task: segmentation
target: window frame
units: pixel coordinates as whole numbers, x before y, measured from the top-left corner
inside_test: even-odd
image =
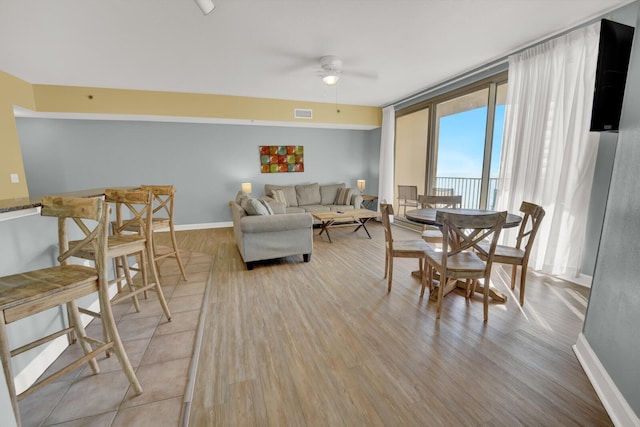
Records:
[[[508,83],[508,69],[477,81],[434,96],[400,109],[395,112],[396,123],[398,118],[429,108],[427,139],[427,146],[426,171],[424,179],[424,188],[428,189],[433,187],[436,178],[437,156],[436,124],[437,116],[437,105],[483,89],[489,89],[485,132],[484,153],[481,180],[480,209],[486,209],[488,198],[491,155],[493,147],[493,142],[498,86]]]

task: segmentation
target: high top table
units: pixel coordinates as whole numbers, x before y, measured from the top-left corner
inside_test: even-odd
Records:
[[[405,217],[409,220],[419,223],[439,227],[443,226],[436,219],[436,211],[448,212],[456,214],[476,215],[479,216],[495,213],[497,211],[476,209],[450,208],[425,208],[406,211]],[[519,215],[508,213],[503,228],[517,227],[523,219]],[[491,287],[489,293],[491,298],[497,302],[504,303],[507,301],[507,297],[495,288]],[[448,294],[458,286],[458,282],[454,282],[454,284],[444,289],[444,295]],[[477,286],[476,292],[483,293],[483,287]]]

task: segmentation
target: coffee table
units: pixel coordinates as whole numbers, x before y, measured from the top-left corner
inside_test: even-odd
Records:
[[[325,233],[330,243],[332,243],[328,228],[350,226],[356,225],[355,232],[362,228],[363,228],[371,240],[371,236],[365,224],[371,219],[379,216],[378,212],[367,209],[351,209],[353,210],[337,211],[329,211],[311,212],[311,215],[316,219],[321,222],[321,229],[318,235]]]

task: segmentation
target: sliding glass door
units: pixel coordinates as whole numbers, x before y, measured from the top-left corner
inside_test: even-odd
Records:
[[[479,208],[482,188],[482,176],[485,153],[485,141],[487,122],[488,89],[483,89],[443,102],[436,104],[435,134],[436,138],[434,146],[436,164],[432,171],[433,176],[432,194],[441,195],[463,195],[463,207],[474,208]]]
[[[507,86],[506,74],[466,89],[462,89],[453,94],[446,94],[406,111],[399,111],[396,121],[396,185],[418,185],[420,194],[461,195],[463,208],[492,209],[495,205],[496,186],[499,172]],[[419,161],[424,161],[423,167],[418,166]],[[416,144],[425,149],[417,149]]]

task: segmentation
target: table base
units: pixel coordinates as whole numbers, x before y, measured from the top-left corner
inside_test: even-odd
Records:
[[[369,239],[371,239],[371,236],[366,226],[366,223],[373,218],[368,217],[364,218],[356,218],[352,221],[346,222],[335,219],[321,221],[321,229],[318,235],[319,236],[325,233],[330,243],[332,242],[329,232],[329,228],[341,227],[352,226],[356,225],[357,226],[353,232],[357,232],[360,228],[364,229]]]
[[[494,287],[490,286],[489,293],[489,297],[496,302],[501,303],[506,303],[508,297],[500,291]],[[444,290],[443,296],[447,295],[457,288],[460,288],[466,290],[466,285],[464,281],[457,280],[449,284]],[[437,284],[434,290],[430,295],[429,299],[432,301],[437,301],[437,288],[439,285],[439,280],[434,280]],[[476,284],[475,293],[483,294],[484,290],[484,285],[480,285],[480,283]],[[411,272],[412,276],[421,279],[419,270]]]

